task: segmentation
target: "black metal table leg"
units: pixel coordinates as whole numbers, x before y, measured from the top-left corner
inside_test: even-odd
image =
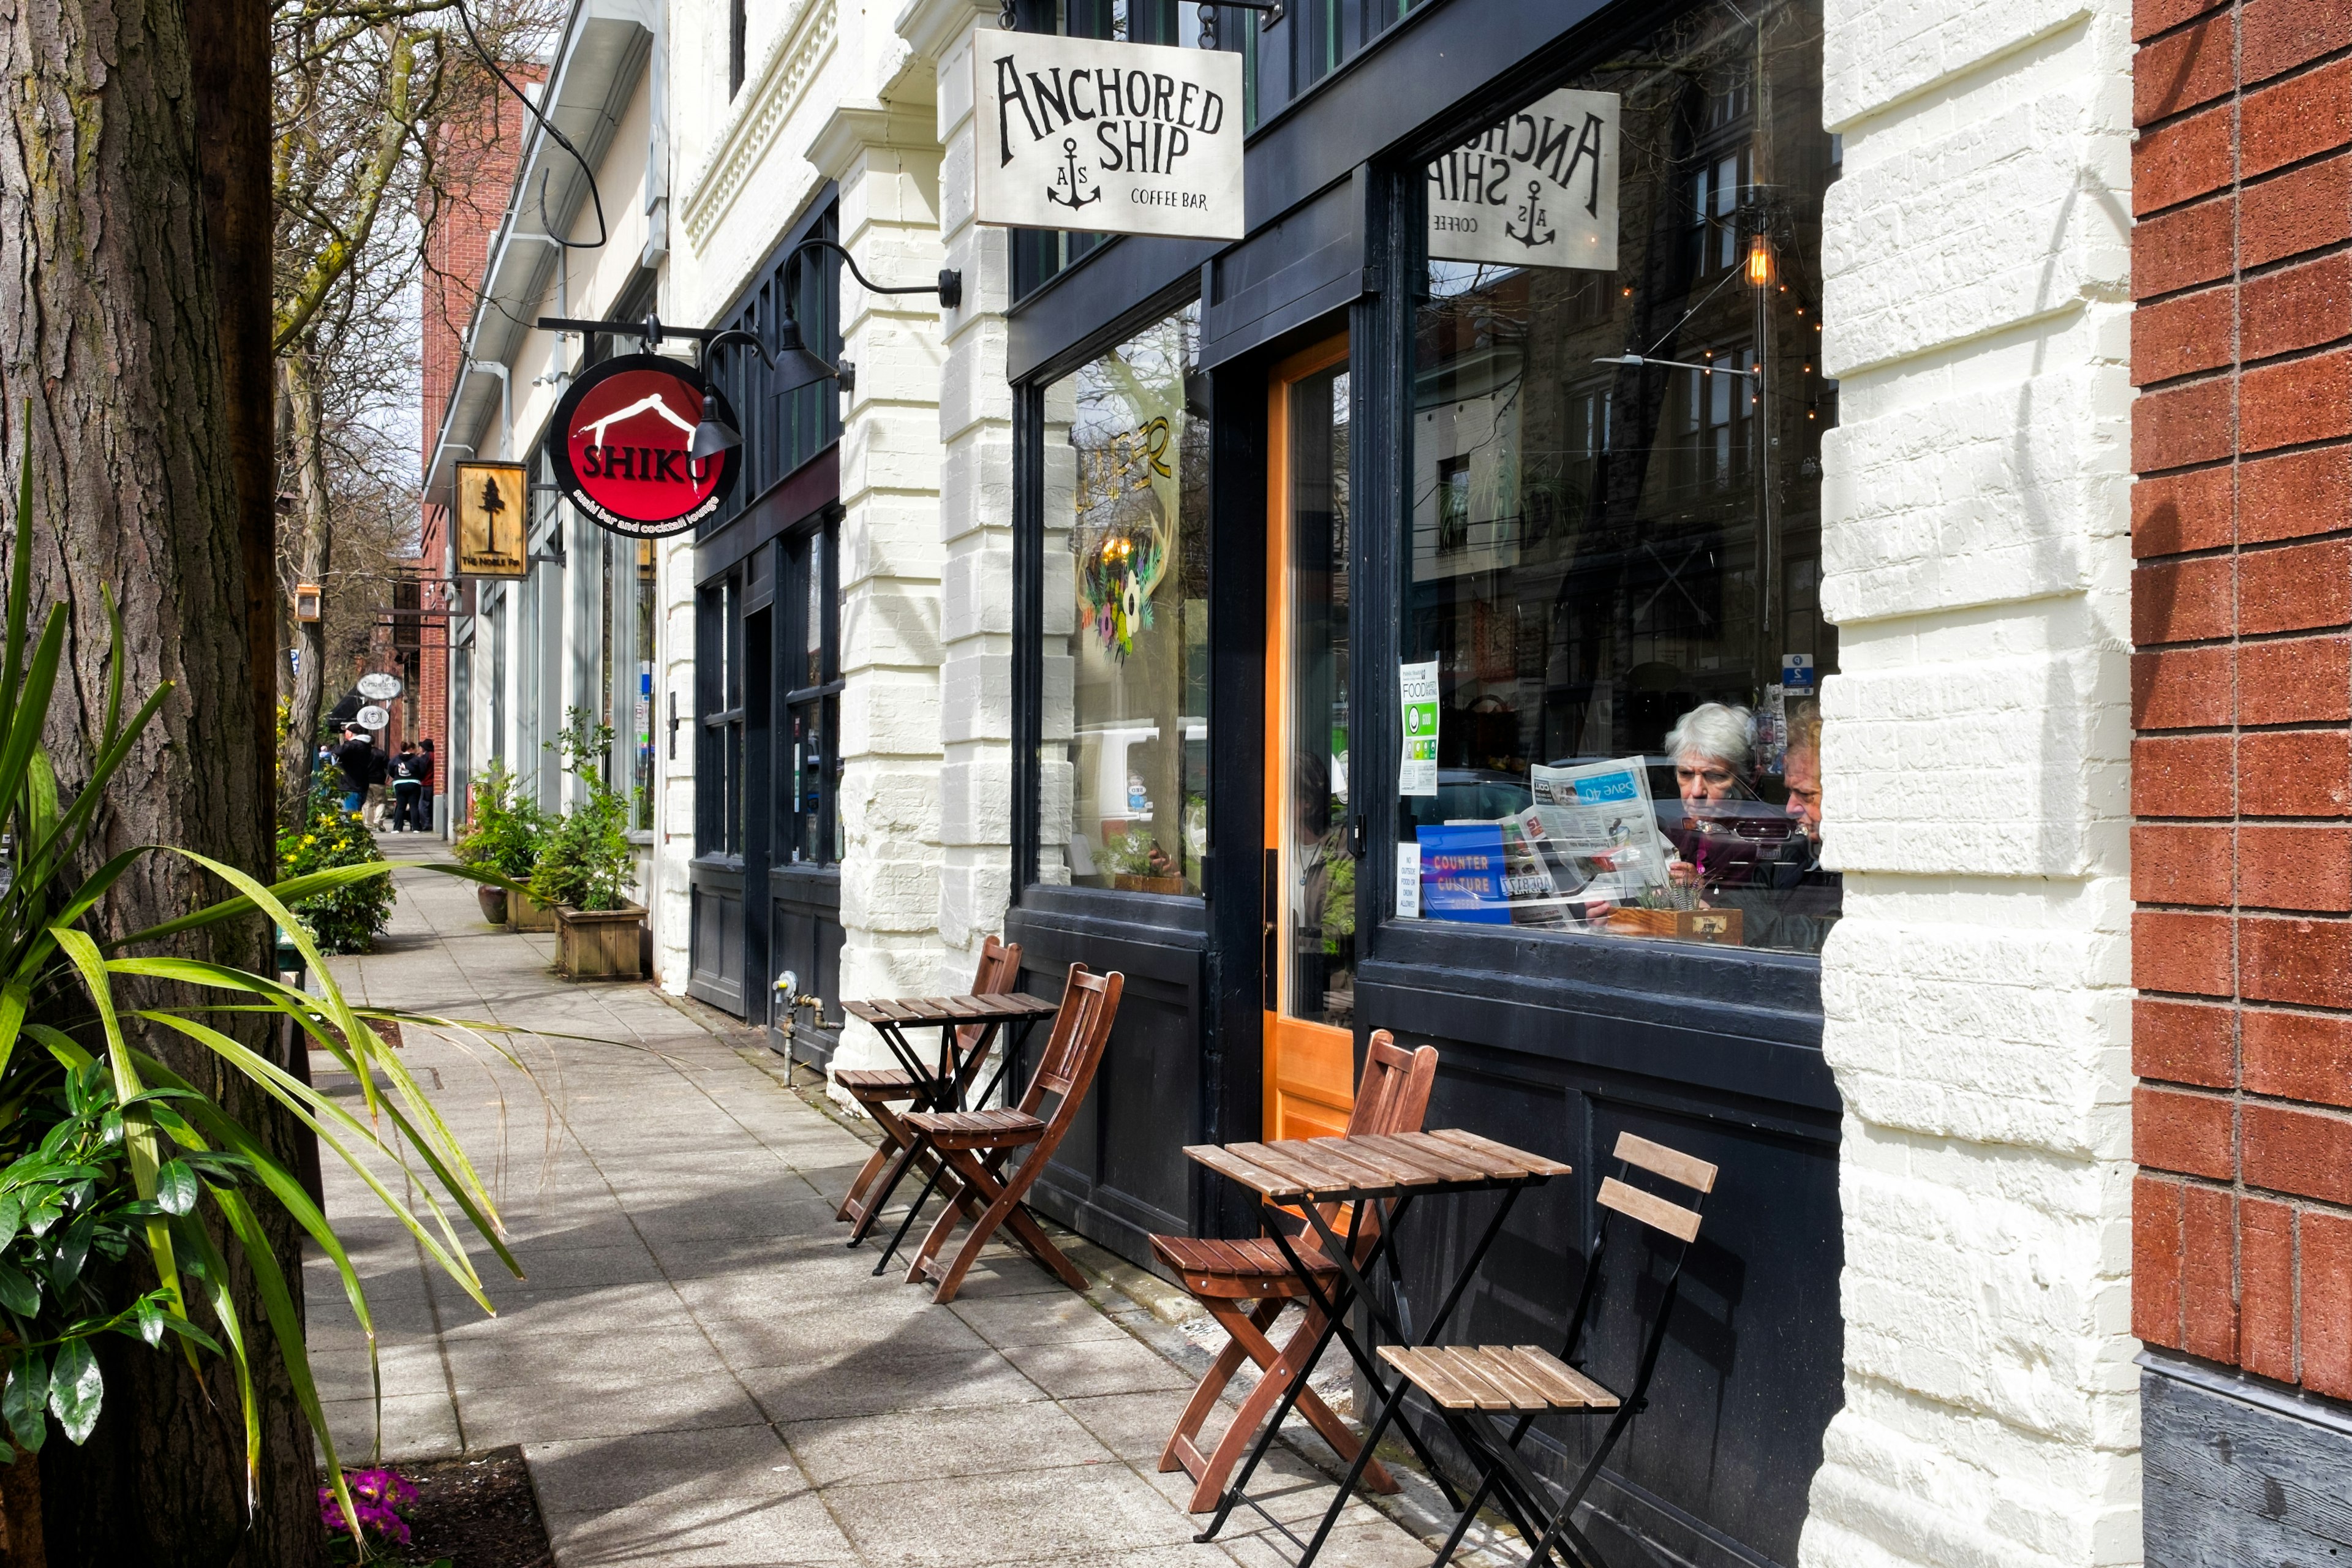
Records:
[[[942,1084],[949,1086],[946,1109],[962,1110],[985,1102],[1004,1078],[1014,1051],[1034,1026],[1035,1018],[1019,1019],[1020,1039],[1005,1039],[995,1071],[974,1101],[966,1093],[988,1056],[992,1037],[1007,1034],[1005,1019],[990,1019],[983,1024],[982,1032],[962,1068],[951,1076],[947,1073],[949,1044],[952,1039],[951,1029],[942,1028]],[[875,1278],[884,1273],[926,1204],[949,1170],[943,1158],[935,1166],[873,1270]],[[921,1146],[920,1136],[909,1154],[909,1164]],[[869,1214],[879,1214],[878,1200]]]
[[[1309,1568],[1337,1523],[1382,1432],[1401,1408],[1407,1382],[1400,1375],[1396,1391],[1385,1398],[1379,1416],[1365,1435],[1360,1451],[1297,1566]],[[1456,1278],[1439,1310],[1418,1342],[1423,1346],[1435,1343],[1500,1231],[1523,1186],[1516,1184],[1504,1188],[1505,1196]],[[1387,1393],[1387,1382],[1344,1327],[1339,1336],[1376,1389]],[[1353,1295],[1365,1292],[1366,1283],[1343,1248],[1331,1260],[1342,1272]],[[1307,1204],[1305,1212],[1328,1248],[1336,1241],[1315,1206]],[[1424,1456],[1433,1479],[1438,1479],[1450,1504],[1459,1507],[1459,1501],[1440,1469]],[[1363,1295],[1383,1328],[1392,1328],[1395,1320],[1381,1310],[1375,1297]],[[1400,1427],[1412,1440],[1417,1455],[1425,1452],[1409,1423]],[[1507,1503],[1507,1510],[1524,1531],[1533,1522],[1517,1520],[1518,1510]]]

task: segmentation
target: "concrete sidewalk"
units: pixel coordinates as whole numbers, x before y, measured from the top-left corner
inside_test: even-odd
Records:
[[[874,1247],[846,1251],[832,1210],[867,1148],[782,1082],[782,1064],[744,1031],[637,985],[569,985],[551,973],[551,936],[508,936],[481,922],[470,884],[404,868],[394,922],[379,952],[333,963],[352,1000],[591,1038],[519,1040],[529,1077],[468,1041],[412,1027],[404,1054],[498,1194],[526,1279],[516,1281],[477,1247],[497,1318],[485,1317],[330,1155],[327,1205],[352,1246],[379,1330],[384,1458],[414,1460],[522,1445],[560,1563],[758,1564],[1279,1564],[1297,1548],[1244,1511],[1213,1544],[1193,1544],[1188,1477],[1157,1472],[1159,1449],[1187,1396],[1200,1353],[1134,1300],[1105,1286],[1078,1298],[1020,1255],[998,1250],[946,1308],[891,1273],[873,1278]],[[362,1342],[333,1273],[314,1259],[307,1277],[313,1353],[346,1464],[362,1463],[374,1437]],[[1429,1561],[1426,1515],[1411,1532],[1357,1501],[1320,1560],[1338,1568],[1399,1568]],[[1330,1482],[1279,1444],[1253,1487],[1282,1518],[1312,1520],[1329,1500]],[[443,847],[386,837],[395,857]]]

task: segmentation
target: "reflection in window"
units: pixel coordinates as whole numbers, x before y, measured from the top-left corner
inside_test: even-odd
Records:
[[[1197,896],[1207,840],[1207,644],[1205,531],[1209,426],[1188,411],[1185,387],[1198,349],[1198,309],[1188,306],[1045,390],[1044,664],[1039,879],[1041,882]]]
[[[1835,169],[1821,117],[1819,0],[1777,0],[1748,19],[1726,8],[1686,14],[1601,68],[1540,98],[1453,157],[1484,157],[1493,208],[1465,209],[1454,163],[1432,166],[1432,259],[1417,328],[1404,661],[1436,665],[1440,735],[1433,792],[1405,796],[1406,836],[1420,852],[1422,917],[1818,951],[1841,906],[1838,877],[1823,868],[1815,682],[1836,666],[1835,632],[1819,617],[1820,432],[1834,420],[1834,386],[1817,373],[1821,201]],[[1615,121],[1613,162],[1586,163],[1581,184],[1520,160],[1516,150],[1591,113]],[[1571,267],[1551,235],[1583,223],[1572,237],[1616,265]],[[1588,206],[1595,166],[1615,188]]]
[[[773,858],[778,863],[835,864],[843,858],[843,827],[835,802],[842,768],[837,742],[839,726],[838,599],[835,558],[838,521],[829,516],[817,526],[783,542],[783,600],[788,609],[778,687],[783,692]]]

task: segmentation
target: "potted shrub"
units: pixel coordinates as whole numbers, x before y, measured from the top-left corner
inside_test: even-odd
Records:
[[[278,877],[288,880],[334,868],[385,864],[384,858],[358,814],[343,810],[338,791],[322,782],[313,791],[300,831],[280,830],[277,843]],[[389,875],[356,880],[290,905],[299,921],[324,953],[341,954],[368,952],[388,924],[395,895]]]
[[[494,760],[475,786],[472,821],[452,847],[459,864],[496,879],[478,885],[477,892],[486,921],[515,930],[553,930],[552,911],[522,891],[534,868],[548,828],[546,815],[521,793],[520,782],[500,760]]]
[[[610,726],[592,723],[576,707],[558,742],[565,770],[583,783],[585,798],[557,820],[544,837],[530,881],[530,898],[552,908],[557,933],[556,968],[572,980],[643,978],[640,928],[645,910],[627,897],[635,882],[635,854],[627,836],[631,799],[606,783],[603,759],[609,754],[614,734]]]

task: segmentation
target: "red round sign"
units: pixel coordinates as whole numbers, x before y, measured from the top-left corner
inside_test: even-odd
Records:
[[[705,384],[695,366],[665,356],[645,353],[611,359],[581,373],[558,405],[549,441],[562,494],[596,523],[611,531],[639,537],[660,536],[689,529],[716,514],[731,489],[739,447],[697,462],[688,456],[689,442],[702,415]],[[732,416],[720,398],[718,416],[732,426]]]

